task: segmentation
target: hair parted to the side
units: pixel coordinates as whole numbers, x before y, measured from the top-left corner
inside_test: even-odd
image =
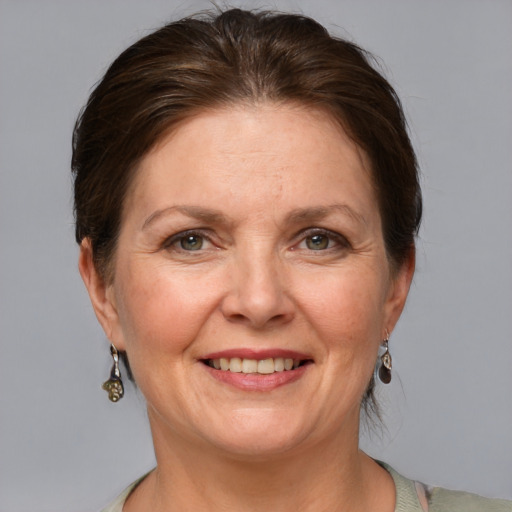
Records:
[[[399,99],[390,84],[371,64],[372,57],[352,42],[331,36],[323,26],[306,16],[232,9],[224,12],[204,13],[171,23],[133,44],[115,60],[94,90],[78,119],[74,130],[72,164],[75,180],[76,239],[79,244],[85,238],[90,239],[95,267],[107,282],[113,278],[113,257],[120,228],[124,201],[140,161],[157,142],[182,120],[204,110],[224,108],[237,104],[280,103],[292,102],[323,111],[332,116],[367,154],[378,199],[388,257],[394,268],[400,267],[414,249],[415,238],[421,219],[422,205],[416,158],[407,133],[406,122]]]

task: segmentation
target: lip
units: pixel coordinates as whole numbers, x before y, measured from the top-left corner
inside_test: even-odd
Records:
[[[290,350],[272,348],[274,349],[259,349],[237,348],[235,349],[230,349],[217,352],[214,352],[207,354],[200,358],[202,360],[213,359],[228,358],[226,359],[234,358],[262,360],[272,358],[287,358],[305,360],[314,360],[310,355]]]
[[[203,365],[204,370],[208,372],[210,376],[220,382],[234,387],[244,391],[254,391],[267,392],[285,385],[295,382],[303,377],[311,365],[307,365],[301,366],[293,370],[272,373],[267,375],[259,374],[248,374],[217,370],[206,365]]]
[[[310,363],[299,367],[292,370],[277,372],[270,374],[247,374],[235,372],[218,370],[211,367],[203,363],[207,360],[219,359],[224,358],[229,359],[234,358],[259,360],[282,358],[314,362],[313,358],[307,354],[292,350],[275,348],[267,349],[234,348],[206,354],[199,359],[203,367],[209,374],[213,378],[219,382],[246,391],[270,391],[279,387],[295,382],[303,377],[309,370]]]

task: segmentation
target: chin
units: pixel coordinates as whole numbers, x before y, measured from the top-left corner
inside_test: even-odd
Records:
[[[311,429],[308,420],[307,424],[291,417],[289,411],[255,410],[241,410],[235,412],[233,416],[227,421],[223,418],[218,425],[213,425],[204,437],[209,445],[213,445],[225,453],[238,458],[248,457],[265,460],[297,448],[307,439]]]

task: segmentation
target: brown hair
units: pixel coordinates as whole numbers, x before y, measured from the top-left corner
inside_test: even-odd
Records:
[[[370,65],[371,56],[351,42],[330,36],[324,27],[306,16],[266,12],[255,12],[233,9],[225,12],[203,14],[171,23],[133,44],[115,60],[91,95],[76,124],[74,132],[72,166],[75,177],[76,238],[79,243],[86,237],[90,238],[95,265],[107,280],[113,278],[111,265],[119,231],[123,202],[139,162],[162,136],[180,121],[201,110],[226,107],[241,102],[296,102],[326,111],[336,119],[369,157],[383,225],[383,234],[389,259],[398,268],[414,248],[414,240],[421,218],[422,203],[415,155],[407,133],[405,118],[397,95],[385,78]]]

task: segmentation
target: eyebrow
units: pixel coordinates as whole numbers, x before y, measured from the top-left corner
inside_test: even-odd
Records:
[[[173,212],[177,212],[192,218],[208,223],[228,223],[227,217],[219,211],[198,206],[176,205],[160,210],[155,211],[147,218],[142,226],[142,230],[144,230],[151,224],[160,218]]]
[[[286,220],[289,223],[295,223],[316,221],[321,220],[335,213],[341,213],[350,217],[357,222],[364,225],[367,225],[367,221],[363,216],[348,205],[344,204],[331,204],[333,205],[307,208],[300,208],[293,210],[287,215]]]
[[[285,218],[285,224],[292,224],[317,221],[321,220],[335,213],[341,213],[351,218],[360,224],[367,225],[367,221],[362,215],[346,204],[331,204],[333,205],[304,208],[298,208],[291,211]],[[142,226],[143,231],[151,224],[160,218],[173,212],[177,212],[192,218],[208,223],[218,223],[229,224],[229,218],[219,211],[198,206],[184,205],[176,205],[160,210],[155,211],[147,218]]]

